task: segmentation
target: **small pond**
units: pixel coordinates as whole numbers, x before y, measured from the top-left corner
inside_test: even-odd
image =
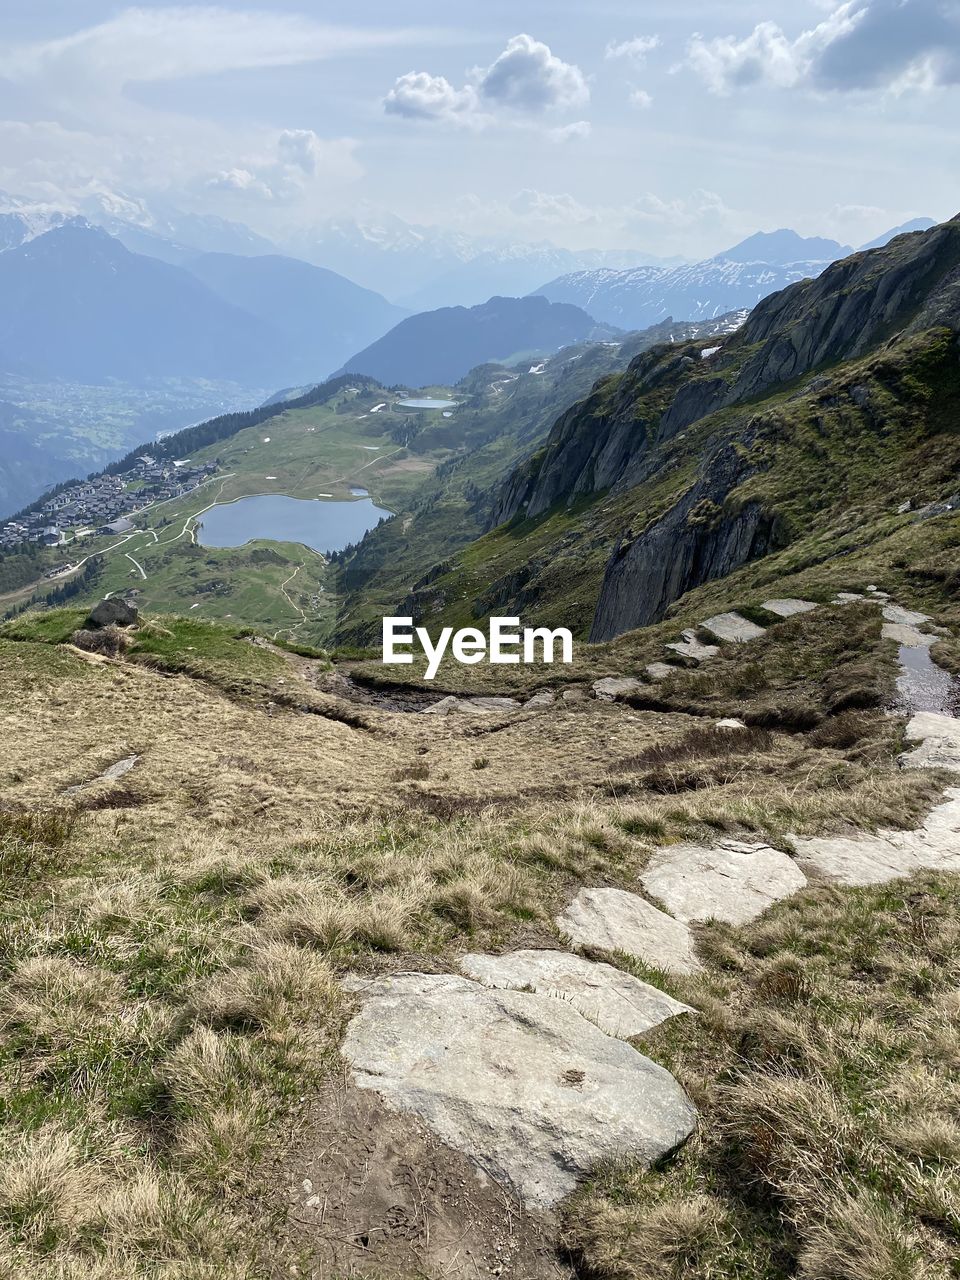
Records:
[[[431,409],[450,410],[456,407],[457,401],[441,399],[425,398],[403,399],[397,402],[398,407],[421,409]]]
[[[329,501],[296,499],[281,495],[260,495],[242,498],[232,503],[216,505],[201,515],[197,529],[197,539],[200,545],[211,547],[237,547],[256,539],[301,543],[320,552],[335,551],[360,540],[364,534],[393,513],[377,506],[368,496],[355,501]]]

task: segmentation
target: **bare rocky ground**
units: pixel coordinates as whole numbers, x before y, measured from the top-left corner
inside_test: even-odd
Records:
[[[299,1262],[276,1274],[322,1280],[373,1275],[384,1280],[410,1280],[414,1275],[474,1280],[478,1276],[514,1280],[570,1280],[574,1273],[557,1258],[551,1216],[524,1207],[511,1192],[484,1174],[473,1160],[438,1139],[428,1126],[410,1115],[387,1110],[373,1094],[342,1081],[333,1083],[326,1098],[302,1117],[302,1129],[311,1135],[278,1174],[288,1185],[287,1245]]]

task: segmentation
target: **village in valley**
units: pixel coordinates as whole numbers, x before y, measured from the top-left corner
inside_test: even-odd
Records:
[[[50,547],[65,546],[95,535],[125,534],[133,530],[132,516],[159,502],[171,500],[188,494],[217,471],[217,462],[193,465],[189,460],[166,462],[143,453],[123,475],[107,473],[67,485],[0,527],[0,552],[12,550],[28,542]],[[68,571],[70,566],[59,566],[50,576]]]

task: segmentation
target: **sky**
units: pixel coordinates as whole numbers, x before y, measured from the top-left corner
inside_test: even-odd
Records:
[[[289,240],[332,217],[374,221],[387,215],[464,234],[587,248],[628,248],[661,255],[707,256],[755,230],[788,227],[855,245],[913,216],[950,217],[960,211],[960,0],[764,0],[757,2],[490,0],[468,6],[429,0],[355,0],[351,3],[108,4],[98,0],[7,0],[0,15],[0,189],[54,203],[92,197],[157,201],[242,221],[274,239]]]

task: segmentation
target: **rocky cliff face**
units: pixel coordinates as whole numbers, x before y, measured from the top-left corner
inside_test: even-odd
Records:
[[[558,419],[544,448],[510,478],[494,508],[494,525],[524,514],[533,518],[557,503],[609,488],[634,486],[645,476],[644,452],[713,412],[750,401],[821,366],[856,358],[900,330],[918,331],[936,324],[960,328],[960,217],[932,229],[898,237],[882,249],[859,253],[829,267],[820,277],[793,285],[759,303],[741,329],[723,341],[719,353],[701,360],[704,344],[655,348],[637,357],[620,380],[600,383],[582,404],[574,406]]]
[[[706,465],[703,474],[667,513],[636,537],[628,533],[616,546],[606,569],[589,639],[594,642],[611,639],[624,631],[660,620],[673,602],[691,588],[726,575],[768,551],[774,539],[774,521],[755,501],[733,509],[726,505],[727,494],[750,472],[738,451],[728,446],[717,452]]]
[[[494,508],[494,524],[522,517],[533,518],[586,496],[609,491],[614,497],[656,479],[675,463],[669,441],[683,442],[685,430],[709,418],[695,479],[670,508],[639,534],[628,532],[617,543],[605,571],[590,638],[598,641],[661,618],[671,603],[692,588],[730,572],[769,550],[775,541],[774,519],[754,503],[731,505],[728,495],[749,476],[750,434],[756,417],[747,406],[807,375],[858,358],[895,338],[941,326],[960,330],[960,217],[932,229],[901,236],[882,249],[856,254],[828,268],[818,279],[800,282],[761,302],[741,329],[716,347],[703,342],[657,347],[637,357],[623,375],[597,383],[589,397],[560,416],[543,448],[512,475]]]

